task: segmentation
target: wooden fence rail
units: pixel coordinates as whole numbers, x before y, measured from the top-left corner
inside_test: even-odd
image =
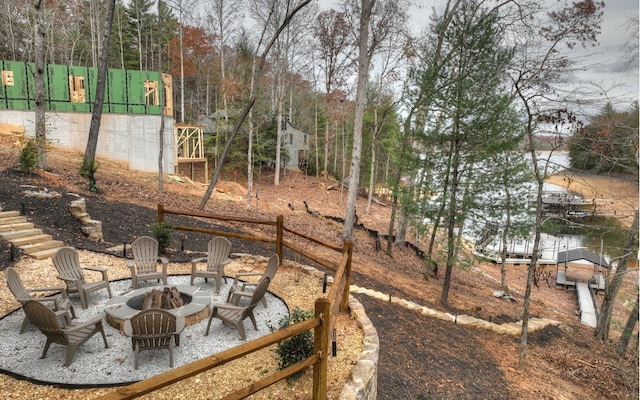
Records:
[[[295,230],[284,227],[284,230],[295,235],[308,240],[315,243],[334,250],[339,252],[343,250],[341,247],[330,244],[323,241],[304,234],[296,231]]]
[[[282,261],[282,248],[286,247],[334,271],[334,281],[327,296],[316,299],[314,306],[314,318],[290,326],[254,340],[185,365],[136,383],[115,389],[99,398],[104,400],[133,399],[158,390],[198,374],[212,369],[307,331],[313,328],[314,351],[311,356],[285,369],[279,371],[226,395],[223,399],[241,399],[291,376],[308,367],[313,367],[313,400],[326,400],[327,382],[327,358],[330,340],[336,317],[339,313],[348,311],[349,284],[351,272],[352,242],[346,240],[341,248],[285,228],[283,216],[278,216],[276,221],[264,221],[217,215],[200,212],[187,212],[166,209],[159,203],[158,208],[158,221],[164,221],[165,214],[170,214],[262,225],[272,225],[276,227],[276,235],[274,239],[242,234],[183,226],[174,226],[173,229],[206,233],[248,240],[276,243],[276,251]],[[282,240],[285,232],[336,251],[341,251],[339,262],[335,263],[324,260],[312,252],[305,250],[289,241]]]

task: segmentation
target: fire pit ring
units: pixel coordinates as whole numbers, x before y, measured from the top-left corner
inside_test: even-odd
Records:
[[[166,287],[175,287],[181,294],[183,298],[190,298],[190,302],[180,307],[168,310],[170,312],[176,315],[181,315],[185,317],[185,325],[189,326],[207,318],[210,312],[211,294],[207,291],[195,286],[181,285],[167,285]],[[151,287],[146,287],[133,290],[120,295],[113,296],[106,304],[104,309],[107,323],[117,329],[122,330],[123,325],[125,320],[129,319],[141,310],[134,308],[136,303],[140,303],[134,299],[144,298],[144,294],[154,289]],[[154,287],[163,291],[165,286]]]

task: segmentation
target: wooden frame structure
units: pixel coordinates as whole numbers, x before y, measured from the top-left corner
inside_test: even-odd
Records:
[[[191,180],[196,180],[194,168],[194,164],[198,164],[204,168],[203,175],[204,184],[208,181],[208,160],[205,155],[204,150],[203,128],[207,126],[201,125],[174,124],[174,128],[175,152],[174,157],[176,174],[184,174],[179,167],[189,168],[188,175]]]
[[[558,252],[556,263],[556,286],[560,286],[566,289],[570,287],[576,286],[576,280],[569,277],[567,271],[570,262],[583,260],[593,265],[593,276],[588,283],[590,288],[596,291],[605,291],[605,278],[603,275],[603,269],[608,271],[612,268],[602,254],[598,254],[590,251],[585,248],[576,248],[570,250]],[[564,270],[560,270],[560,264],[564,264]]]

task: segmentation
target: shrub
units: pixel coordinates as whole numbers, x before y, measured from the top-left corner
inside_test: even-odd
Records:
[[[96,193],[97,189],[95,178],[95,174],[99,167],[99,163],[94,160],[90,163],[87,163],[85,159],[80,167],[79,166],[78,172],[80,176],[85,177],[89,179],[89,190]]]
[[[19,156],[19,166],[22,171],[27,172],[32,172],[37,167],[38,159],[38,152],[37,148],[33,139],[29,139],[21,150]]]
[[[151,227],[154,237],[158,241],[159,245],[159,253],[164,254],[171,243],[173,230],[173,226],[165,221],[153,223]]]
[[[313,336],[311,331],[307,331],[285,340],[281,341],[277,346],[275,352],[279,356],[278,365],[278,369],[282,370],[312,355],[314,349]],[[313,317],[313,310],[304,311],[297,307],[293,311],[291,315],[283,317],[280,321],[277,328],[267,323],[268,328],[273,332],[278,329],[283,329],[292,324],[302,322]],[[294,379],[300,376],[301,372],[293,376]]]
[[[99,163],[94,160],[90,163],[86,163],[84,160],[78,170],[78,174],[81,176],[85,177],[95,175],[99,167]]]

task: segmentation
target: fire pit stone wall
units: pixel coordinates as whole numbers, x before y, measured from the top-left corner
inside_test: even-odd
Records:
[[[185,324],[189,326],[207,318],[210,312],[211,294],[207,291],[195,286],[181,285],[177,285],[176,287],[181,294],[191,298],[191,302],[181,307],[175,308],[168,311],[177,315],[181,315],[185,317]],[[130,318],[141,310],[130,307],[127,303],[132,299],[136,297],[143,296],[152,288],[143,288],[135,289],[121,295],[117,295],[108,301],[104,308],[107,322],[114,328],[121,330],[125,320]],[[158,287],[162,290],[165,287]]]

